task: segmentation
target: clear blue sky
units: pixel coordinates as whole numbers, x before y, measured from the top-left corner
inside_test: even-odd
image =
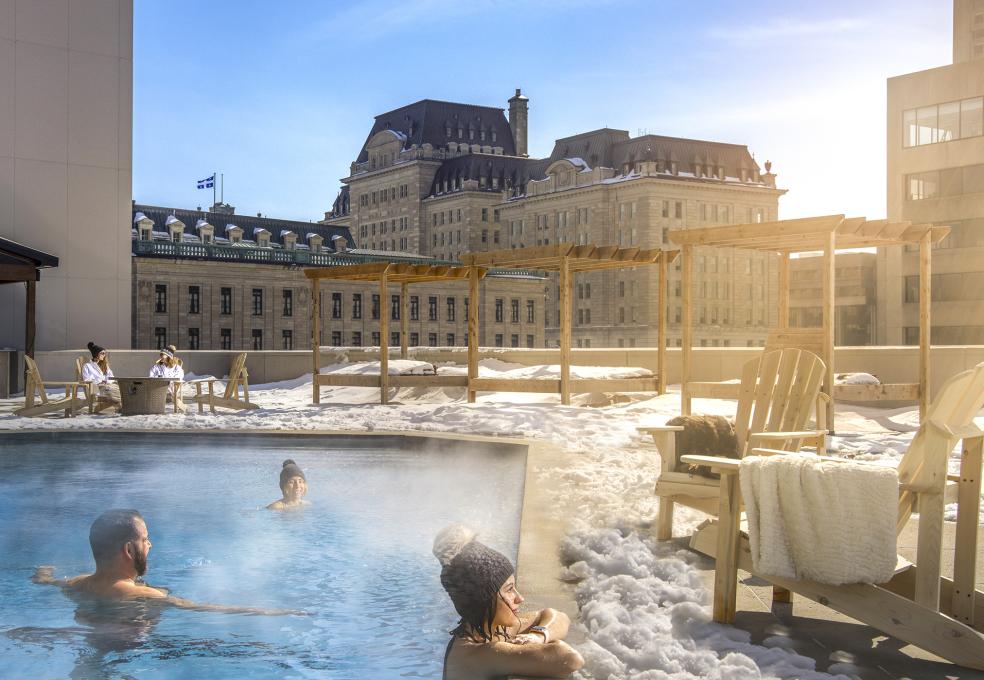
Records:
[[[598,1],[562,0],[401,0],[373,2],[136,0],[134,22],[134,198],[139,202],[182,207],[209,206],[212,192],[195,190],[195,181],[217,170],[225,173],[225,197],[239,212],[305,220],[323,217],[377,114],[426,97],[503,107],[518,86],[530,97],[530,153],[548,155],[556,138],[605,126],[650,133],[746,144],[760,163],[772,159],[781,186],[790,190],[780,202],[780,217],[836,213],[881,217],[885,216],[885,78],[950,63],[952,3],[897,0],[826,0],[822,2],[687,0]]]

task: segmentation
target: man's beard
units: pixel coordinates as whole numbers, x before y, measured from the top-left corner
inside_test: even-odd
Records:
[[[142,576],[146,573],[147,567],[147,553],[136,553],[134,556],[134,568],[138,576]]]

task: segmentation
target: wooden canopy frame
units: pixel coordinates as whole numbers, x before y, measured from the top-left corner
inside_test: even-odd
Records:
[[[569,242],[542,246],[465,254],[461,256],[462,263],[469,266],[503,269],[530,269],[560,272],[560,381],[540,380],[478,379],[477,366],[469,366],[469,402],[475,401],[475,391],[518,391],[551,392],[559,391],[562,404],[569,405],[572,388],[588,391],[597,388],[624,391],[653,391],[662,392],[665,388],[666,364],[665,357],[667,285],[667,265],[676,258],[679,251],[673,250],[626,248],[615,246],[575,245]],[[659,307],[658,328],[658,366],[656,379],[640,378],[572,381],[570,375],[573,277],[575,273],[648,266],[659,265],[658,300]],[[472,305],[472,313],[476,314],[475,322],[477,327],[477,305]]]
[[[305,276],[311,281],[312,311],[312,335],[313,403],[320,404],[320,387],[328,386],[379,387],[381,404],[388,403],[388,387],[435,386],[467,386],[468,378],[461,376],[388,376],[389,348],[389,314],[385,304],[389,284],[401,284],[401,308],[400,319],[401,333],[400,356],[405,359],[408,354],[408,288],[410,284],[445,281],[468,281],[472,303],[469,307],[468,334],[469,377],[474,363],[477,377],[478,328],[477,315],[479,281],[487,275],[487,269],[479,267],[465,267],[448,265],[379,262],[365,264],[305,269]],[[332,280],[378,282],[380,294],[380,375],[320,375],[320,283],[326,279]]]
[[[821,251],[823,255],[822,268],[822,328],[818,330],[821,337],[822,357],[827,367],[823,390],[831,398],[840,393],[850,399],[880,399],[885,400],[918,399],[921,418],[925,415],[929,401],[930,343],[931,261],[932,245],[939,242],[949,234],[950,228],[906,221],[868,220],[862,217],[848,218],[842,214],[759,223],[670,230],[668,238],[682,248],[682,351],[681,410],[689,415],[691,406],[692,303],[692,259],[694,246],[731,247],[778,254],[780,258],[779,280],[778,323],[780,331],[789,331],[790,254]],[[919,245],[919,359],[918,382],[869,386],[838,386],[852,389],[840,390],[834,386],[835,253],[836,249]],[[827,421],[833,429],[833,403],[831,399],[828,403]]]
[[[41,275],[41,269],[58,267],[59,261],[58,257],[33,249],[11,240],[0,238],[0,285],[12,283],[24,283],[26,287],[25,328],[25,354],[33,358],[35,350],[36,326],[36,287]]]

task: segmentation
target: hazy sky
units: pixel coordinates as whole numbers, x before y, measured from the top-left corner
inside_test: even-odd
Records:
[[[548,155],[556,138],[607,126],[624,130],[746,144],[760,163],[771,159],[780,186],[790,190],[780,201],[780,218],[839,213],[877,218],[885,216],[885,78],[950,63],[952,4],[947,0],[782,1],[644,0],[640,1],[522,0],[386,0],[381,2],[136,0],[134,22],[134,198],[139,202],[190,208],[210,205],[212,192],[195,189],[195,182],[217,170],[225,174],[225,198],[241,212],[295,219],[320,219],[331,204],[376,115],[424,97],[502,107],[518,86],[530,97],[530,154]]]

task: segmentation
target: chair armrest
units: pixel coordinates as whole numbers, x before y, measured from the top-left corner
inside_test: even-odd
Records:
[[[752,433],[747,436],[749,440],[755,439],[776,440],[780,441],[790,439],[813,439],[819,437],[824,437],[828,434],[826,430],[811,430],[809,431],[773,432],[768,432]]]
[[[638,432],[653,434],[665,432],[673,432],[682,431],[686,428],[682,426],[673,426],[666,425],[662,426],[656,426],[638,427],[636,428]]]
[[[44,386],[76,386],[82,384],[78,381],[43,381],[41,384]]]
[[[781,450],[762,448],[754,448],[747,455],[766,456],[776,456],[780,455],[789,456],[808,456],[812,459],[818,459],[825,462],[843,463],[853,462],[847,459],[832,456],[818,455],[810,452]]]
[[[204,377],[200,378],[197,378],[190,380],[179,381],[185,384],[206,383],[210,383],[215,382],[220,380],[219,378],[211,377]]]
[[[683,462],[692,465],[708,466],[713,472],[738,472],[741,460],[731,458],[701,455],[684,455],[679,459]]]

